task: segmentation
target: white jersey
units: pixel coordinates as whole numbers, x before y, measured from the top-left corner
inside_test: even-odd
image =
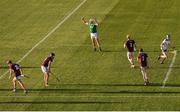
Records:
[[[170,44],[170,41],[169,41],[165,39],[164,39],[161,45],[161,50],[167,50],[168,44]]]

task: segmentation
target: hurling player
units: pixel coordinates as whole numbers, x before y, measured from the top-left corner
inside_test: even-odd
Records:
[[[51,72],[51,63],[53,62],[55,55],[54,53],[50,53],[50,55],[44,59],[44,60],[41,66],[41,69],[44,75],[44,83],[46,87],[49,86],[48,83],[49,79],[49,75]]]
[[[163,41],[160,46],[161,52],[161,53],[158,58],[158,60],[162,60],[160,62],[162,65],[167,57],[167,53],[168,49],[167,50],[168,46],[169,45],[174,51],[175,47],[173,47],[170,43],[170,35],[166,35],[166,37]]]
[[[91,39],[94,50],[95,52],[96,50],[96,44],[97,46],[98,47],[101,52],[103,50],[101,49],[99,40],[97,30],[97,26],[99,25],[96,19],[97,18],[91,19],[90,18],[89,22],[84,19],[86,18],[82,17],[82,20],[84,24],[89,26],[90,34]]]
[[[131,68],[134,68],[135,67],[134,62],[134,51],[136,51],[136,44],[134,40],[130,38],[130,35],[128,35],[126,36],[127,40],[124,44],[124,48],[127,48],[127,57],[131,65]]]
[[[146,70],[148,66],[148,58],[147,60],[148,56],[145,52],[144,52],[142,48],[140,49],[139,50],[139,54],[137,59],[140,66],[140,69],[143,76],[144,84],[144,85],[148,85],[149,83],[149,81],[147,75],[147,71]]]
[[[14,72],[14,77],[12,81],[13,81],[13,92],[16,92],[16,82],[18,82],[21,87],[24,91],[24,93],[27,93],[27,90],[26,90],[24,85],[22,81],[21,80],[22,71],[19,65],[19,64],[14,63],[13,64],[11,60],[8,60],[7,62],[9,69],[10,74],[9,78],[9,80]]]

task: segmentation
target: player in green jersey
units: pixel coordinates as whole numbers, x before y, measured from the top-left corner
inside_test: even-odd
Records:
[[[100,43],[98,38],[97,29],[98,24],[99,25],[96,19],[97,18],[91,19],[89,19],[89,22],[84,19],[86,18],[82,17],[82,19],[83,23],[89,26],[90,33],[92,44],[95,52],[96,50],[96,44],[97,46],[98,47],[101,52],[102,50],[100,46]]]

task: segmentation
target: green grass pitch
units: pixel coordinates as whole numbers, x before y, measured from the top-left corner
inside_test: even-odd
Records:
[[[180,110],[180,59],[178,51],[175,62],[172,68],[169,68],[174,54],[169,53],[166,62],[162,65],[155,61],[160,51],[159,46],[165,35],[168,33],[172,36],[171,41],[176,46],[177,52],[180,48],[180,43],[179,39],[180,33],[180,8],[180,0],[88,0],[83,4],[69,17],[68,16],[84,0],[1,0],[0,3],[0,75],[0,110],[89,110],[100,110],[104,111],[121,110]],[[126,56],[126,51],[123,47],[123,43],[125,39],[126,34],[131,34],[135,40],[139,48],[142,47],[149,54],[149,65],[148,74],[152,85],[147,87],[143,85],[143,81],[142,76],[138,68],[131,69]],[[11,59],[15,62],[20,60],[30,49],[45,37],[63,20],[66,20],[40,44],[29,53],[20,63],[23,69],[24,73],[30,75],[30,79],[22,78],[29,91],[28,95],[24,95],[22,90],[19,88],[16,93],[11,93],[12,83],[8,78],[9,74],[5,74],[7,71],[6,59]],[[81,16],[85,16],[86,18],[95,17],[101,22],[98,28],[99,35],[102,46],[103,52],[94,52],[91,46],[88,27],[81,23]],[[56,52],[55,60],[52,66],[52,70],[56,76],[60,78],[60,82],[50,76],[50,86],[46,88],[43,85],[43,76],[40,67],[42,61],[50,52]],[[167,80],[165,88],[161,87],[168,71],[168,68],[172,70]],[[137,61],[134,62],[137,66]],[[135,55],[137,58],[137,51]]]

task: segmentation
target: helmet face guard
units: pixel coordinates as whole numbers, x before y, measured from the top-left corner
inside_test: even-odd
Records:
[[[50,56],[53,57],[55,56],[55,53],[50,53]]]
[[[170,35],[168,33],[166,36],[166,40],[169,41],[170,41]]]
[[[139,50],[140,53],[144,51],[141,47]]]
[[[6,61],[7,64],[11,64],[12,62],[13,61],[10,60]]]

